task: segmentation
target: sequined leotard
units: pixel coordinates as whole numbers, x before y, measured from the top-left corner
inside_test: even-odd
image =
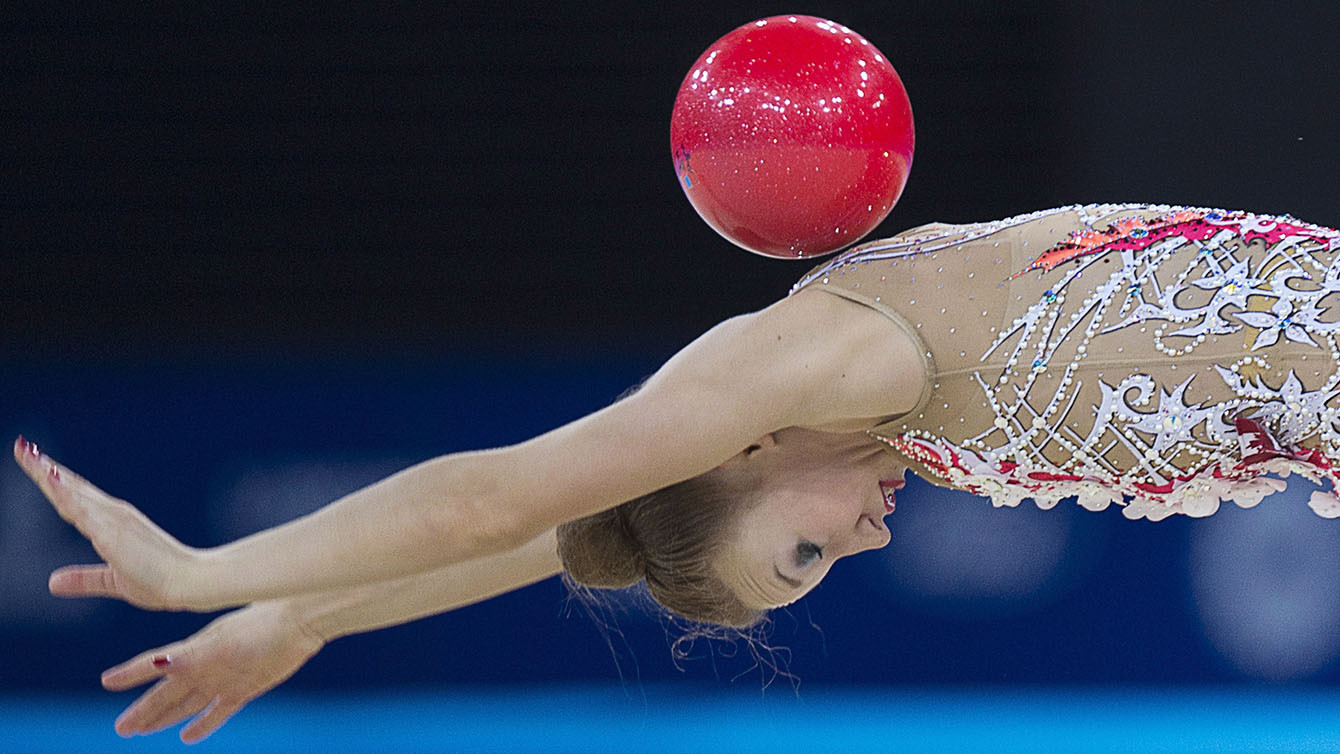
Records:
[[[1327,486],[1312,495],[1310,506],[1324,517],[1340,516],[1340,345],[1340,232],[1294,219],[1220,210],[1131,204],[1071,206],[978,225],[926,226],[895,238],[864,244],[815,269],[794,287],[822,289],[881,311],[921,343],[928,386],[915,410],[869,431],[907,459],[916,473],[933,482],[991,497],[995,504],[1012,506],[1029,497],[1045,508],[1069,496],[1093,511],[1118,503],[1128,518],[1162,519],[1174,513],[1208,516],[1226,499],[1248,508],[1285,484],[1262,475],[1297,473]]]

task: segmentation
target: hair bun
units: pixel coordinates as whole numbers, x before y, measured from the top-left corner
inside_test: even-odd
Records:
[[[631,586],[644,577],[645,567],[641,546],[632,535],[620,510],[621,506],[560,525],[557,529],[557,546],[558,554],[568,575],[576,582],[589,587],[615,589]]]

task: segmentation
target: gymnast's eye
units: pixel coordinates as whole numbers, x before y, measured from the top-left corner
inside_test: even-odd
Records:
[[[817,559],[822,558],[823,548],[809,541],[802,541],[797,545],[796,552],[796,562],[799,567],[805,567]]]

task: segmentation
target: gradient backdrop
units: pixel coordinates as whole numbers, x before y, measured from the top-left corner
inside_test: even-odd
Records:
[[[519,441],[604,405],[713,323],[777,299],[809,265],[759,258],[730,246],[697,218],[675,182],[667,139],[673,97],[691,62],[719,35],[754,18],[792,11],[849,24],[881,48],[900,71],[914,106],[919,143],[907,191],[878,234],[932,221],[980,221],[1076,201],[1150,201],[1286,212],[1326,225],[1340,224],[1334,180],[1340,133],[1340,7],[1331,2],[1259,3],[892,2],[669,4],[645,8],[598,0],[570,5],[430,3],[331,15],[314,10],[0,11],[0,306],[0,436],[25,435],[193,545],[212,545],[291,518],[402,466],[440,453]],[[1330,689],[1340,678],[1340,525],[1307,512],[1305,485],[1250,511],[1226,509],[1208,521],[1127,522],[1116,512],[993,510],[986,502],[913,484],[900,497],[890,548],[845,561],[813,595],[776,616],[762,670],[745,646],[701,643],[676,664],[667,645],[678,634],[625,599],[615,604],[615,629],[603,632],[555,580],[455,614],[332,644],[284,688],[382,695],[410,687],[455,700],[520,685],[609,684],[634,698],[665,681],[711,690],[790,698],[792,674],[810,700],[878,685],[903,691],[1058,688],[1224,687],[1243,692]],[[19,711],[94,692],[100,669],[202,626],[207,617],[146,614],[109,602],[63,603],[45,595],[46,572],[91,555],[12,466],[0,466],[0,690]],[[99,707],[93,741],[118,745]]]

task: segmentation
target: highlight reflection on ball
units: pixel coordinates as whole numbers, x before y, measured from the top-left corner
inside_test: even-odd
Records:
[[[671,144],[676,172],[690,202],[707,223],[732,242],[748,250],[772,257],[801,258],[828,254],[862,238],[886,217],[903,190],[913,156],[914,134],[911,108],[903,84],[887,58],[863,37],[843,25],[810,16],[776,16],[745,24],[721,38],[699,57],[680,86],[671,120]]]

